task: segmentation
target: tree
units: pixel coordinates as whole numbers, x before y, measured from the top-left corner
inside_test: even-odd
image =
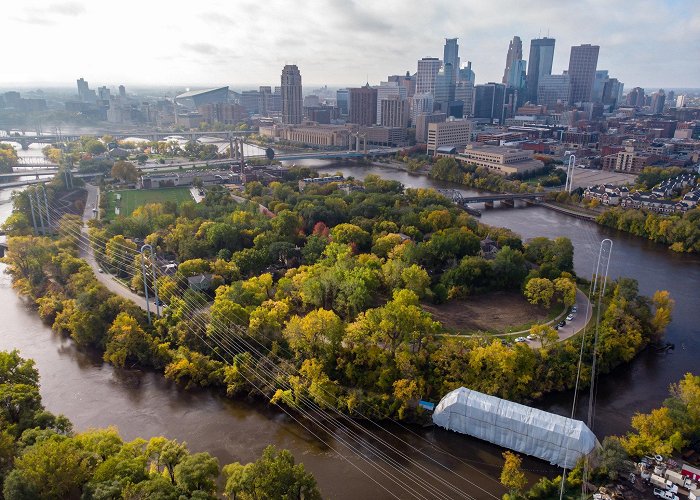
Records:
[[[552,327],[548,325],[534,324],[530,329],[530,334],[536,337],[540,342],[542,347],[548,346],[553,344],[557,342],[559,338],[556,330]]]
[[[369,233],[356,225],[347,223],[337,224],[331,231],[330,235],[333,242],[343,244],[354,245],[360,250],[368,248],[371,240]]]
[[[151,339],[141,327],[136,319],[125,312],[121,312],[115,319],[108,331],[108,339],[105,352],[103,356],[105,361],[109,362],[119,367],[124,367],[127,361],[132,361],[141,365],[145,365],[150,361],[151,355]]]
[[[209,498],[215,498],[216,486],[216,482],[219,472],[218,460],[208,453],[204,452],[185,456],[174,468],[174,476],[176,485],[186,493],[191,494],[197,491],[207,493]]]
[[[614,436],[606,436],[602,443],[602,447],[598,454],[599,461],[598,470],[602,474],[606,475],[609,480],[613,481],[617,480],[621,471],[624,471],[625,465],[628,459],[628,456],[620,441],[620,439]]]
[[[525,287],[524,294],[528,301],[533,305],[540,304],[547,308],[550,307],[551,300],[554,294],[554,285],[548,278],[532,278],[527,283]]]
[[[133,260],[138,246],[132,241],[127,239],[120,234],[113,237],[107,241],[105,251],[106,258],[109,264],[115,271],[118,276],[127,276],[129,273],[128,269],[129,265]]]
[[[662,336],[671,320],[671,316],[674,305],[674,301],[670,296],[669,292],[665,290],[660,291],[656,290],[654,294],[652,300],[655,310],[654,315],[651,320],[651,325],[653,328],[655,336],[657,339]]]
[[[521,468],[522,459],[517,455],[509,451],[505,451],[502,455],[505,461],[503,467],[500,477],[500,483],[510,490],[511,495],[515,495],[520,494],[527,483],[527,480],[524,473]]]
[[[283,331],[283,335],[289,344],[291,349],[296,353],[299,358],[307,358],[316,357],[325,362],[329,362],[333,360],[342,339],[344,328],[342,320],[332,311],[321,309],[316,309],[301,317],[295,315],[288,321]]]
[[[223,473],[226,480],[224,491],[224,495],[233,500],[251,500],[263,498],[320,500],[321,496],[317,488],[316,482],[312,474],[306,471],[303,464],[296,464],[293,455],[287,450],[278,450],[273,446],[267,446],[257,461],[244,465],[237,462],[223,467]]]
[[[125,182],[132,181],[132,182],[137,180],[139,175],[138,171],[135,165],[127,161],[120,160],[115,162],[112,168],[111,173],[112,177],[121,180]]]
[[[572,306],[576,303],[576,285],[574,281],[568,278],[562,277],[558,277],[553,282],[554,289],[566,309]]]
[[[146,449],[146,454],[155,466],[158,472],[167,471],[172,484],[175,484],[174,468],[189,454],[186,442],[180,443],[174,440],[169,440],[163,437],[154,437],[149,440]]]

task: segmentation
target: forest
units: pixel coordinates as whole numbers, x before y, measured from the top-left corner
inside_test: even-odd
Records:
[[[209,387],[235,397],[255,397],[293,409],[310,405],[364,418],[422,419],[417,399],[436,400],[460,385],[515,401],[528,401],[573,386],[581,341],[549,342],[537,350],[519,343],[512,347],[491,336],[437,337],[445,328],[422,307],[500,290],[520,291],[536,302],[569,302],[575,281],[572,244],[567,238],[537,238],[525,243],[511,231],[481,224],[434,191],[405,189],[398,183],[371,176],[348,191],[335,184],[312,186],[300,193],[295,181],[246,184],[246,194],[252,203],[236,203],[222,187],[211,187],[202,203],[148,204],[108,223],[96,221],[90,229],[90,243],[102,267],[137,290],[145,288],[137,248],[145,242],[152,245],[158,260],[178,263],[176,273],[148,275],[145,285],[152,293],[157,285],[164,307],[162,316],[149,325],[144,312],[128,300],[113,294],[98,282],[92,269],[83,259],[77,237],[81,222],[69,215],[63,217],[57,237],[33,237],[22,208],[27,201],[20,193],[14,201],[19,211],[10,220],[11,235],[6,259],[16,289],[34,303],[41,318],[58,333],[73,338],[79,346],[100,350],[107,362],[126,367],[151,367],[186,386]],[[631,359],[650,342],[658,341],[670,319],[672,299],[662,290],[649,299],[639,294],[635,280],[622,278],[607,285],[597,359],[602,374]],[[482,241],[489,239],[497,249],[489,256],[482,251]],[[206,286],[192,287],[188,278],[206,277]],[[260,214],[257,203],[270,207],[275,217]],[[589,335],[584,352],[589,363],[592,349]]]

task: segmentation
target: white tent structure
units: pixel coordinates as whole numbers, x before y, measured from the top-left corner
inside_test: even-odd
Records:
[[[461,387],[450,392],[439,402],[433,414],[433,422],[440,427],[476,437],[513,450],[540,458],[560,467],[572,468],[579,458],[592,452],[598,443],[594,433],[582,422]]]

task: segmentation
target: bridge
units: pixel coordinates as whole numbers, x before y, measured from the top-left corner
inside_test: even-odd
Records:
[[[438,191],[445,196],[471,213],[468,209],[468,205],[473,204],[483,203],[486,208],[493,208],[495,202],[499,201],[503,204],[509,206],[515,206],[515,202],[519,200],[527,202],[541,202],[544,198],[544,193],[495,193],[487,195],[471,196],[464,196],[461,192],[454,189],[439,189]]]
[[[28,149],[29,145],[35,143],[41,143],[48,144],[69,142],[74,141],[86,136],[98,138],[108,135],[117,140],[129,138],[140,138],[152,141],[158,141],[170,137],[182,137],[189,140],[194,141],[202,137],[210,137],[228,139],[231,137],[246,136],[252,133],[252,131],[224,131],[204,132],[200,131],[188,132],[135,132],[107,132],[99,134],[33,134],[13,135],[9,133],[0,137],[0,142],[12,142],[19,143],[24,151]]]

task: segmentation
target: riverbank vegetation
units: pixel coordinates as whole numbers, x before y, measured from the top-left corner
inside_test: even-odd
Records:
[[[541,187],[535,186],[523,181],[526,177],[514,178],[490,172],[486,167],[477,166],[473,164],[467,164],[457,161],[453,158],[443,157],[433,163],[429,174],[432,178],[464,185],[472,188],[498,192],[522,193],[542,191]],[[554,167],[547,166],[540,172],[533,172],[532,176],[538,176],[553,171]]]
[[[596,486],[602,486],[636,471],[631,466],[634,460],[638,460],[645,456],[661,455],[667,458],[679,453],[700,435],[700,376],[687,373],[677,384],[671,384],[669,398],[664,401],[663,405],[647,414],[637,413],[631,419],[631,430],[625,436],[609,436],[604,439],[601,448],[597,451],[587,478],[588,483]],[[520,467],[519,457],[509,453],[502,474],[502,483],[510,488],[510,493],[504,496],[504,500],[547,500],[559,497],[562,479],[560,475],[552,479],[542,478],[525,493],[525,482]],[[583,460],[566,476],[563,499],[574,500],[580,498],[583,479]]]
[[[107,360],[119,366],[151,366],[184,385],[210,387],[237,397],[256,397],[297,408],[305,402],[371,418],[414,418],[420,415],[415,403],[421,398],[439,400],[447,391],[463,386],[511,400],[526,401],[573,386],[580,347],[571,342],[549,343],[540,350],[525,345],[507,346],[497,340],[437,338],[444,328],[422,305],[472,297],[495,291],[528,291],[531,301],[572,303],[573,247],[567,238],[537,238],[526,243],[510,231],[481,224],[434,191],[405,189],[398,183],[368,176],[363,185],[347,194],[336,185],[309,186],[301,193],[295,183],[247,184],[246,191],[254,204],[237,204],[223,188],[211,188],[202,203],[148,204],[108,223],[97,223],[89,232],[101,266],[142,290],[141,261],[135,257],[136,241],[150,243],[159,256],[179,262],[177,273],[157,278],[161,299],[168,305],[162,317],[149,326],[143,312],[127,300],[107,291],[79,255],[75,240],[80,222],[65,218],[60,238],[10,237],[6,260],[16,289],[32,301],[45,322],[82,346],[101,350]],[[608,285],[602,322],[599,365],[602,374],[627,361],[662,333],[669,320],[670,303],[640,297],[635,280],[621,279]],[[267,205],[276,215],[271,218],[258,212],[257,202]],[[154,283],[149,275],[146,285],[152,290]],[[590,362],[591,343],[584,350]]]
[[[39,392],[39,375],[32,360],[21,359],[17,351],[7,352],[1,351],[0,356],[0,434],[0,480],[3,498],[15,500],[56,499],[134,499],[157,498],[163,500],[176,500],[181,498],[214,499],[221,497],[242,499],[265,498],[321,498],[314,478],[288,451],[267,447],[260,458],[254,462],[243,465],[237,462],[220,467],[218,460],[207,452],[191,453],[186,443],[159,436],[147,440],[139,438],[129,442],[123,441],[116,428],[93,429],[78,433],[73,431],[71,422],[63,416],[56,416],[45,410]]]

